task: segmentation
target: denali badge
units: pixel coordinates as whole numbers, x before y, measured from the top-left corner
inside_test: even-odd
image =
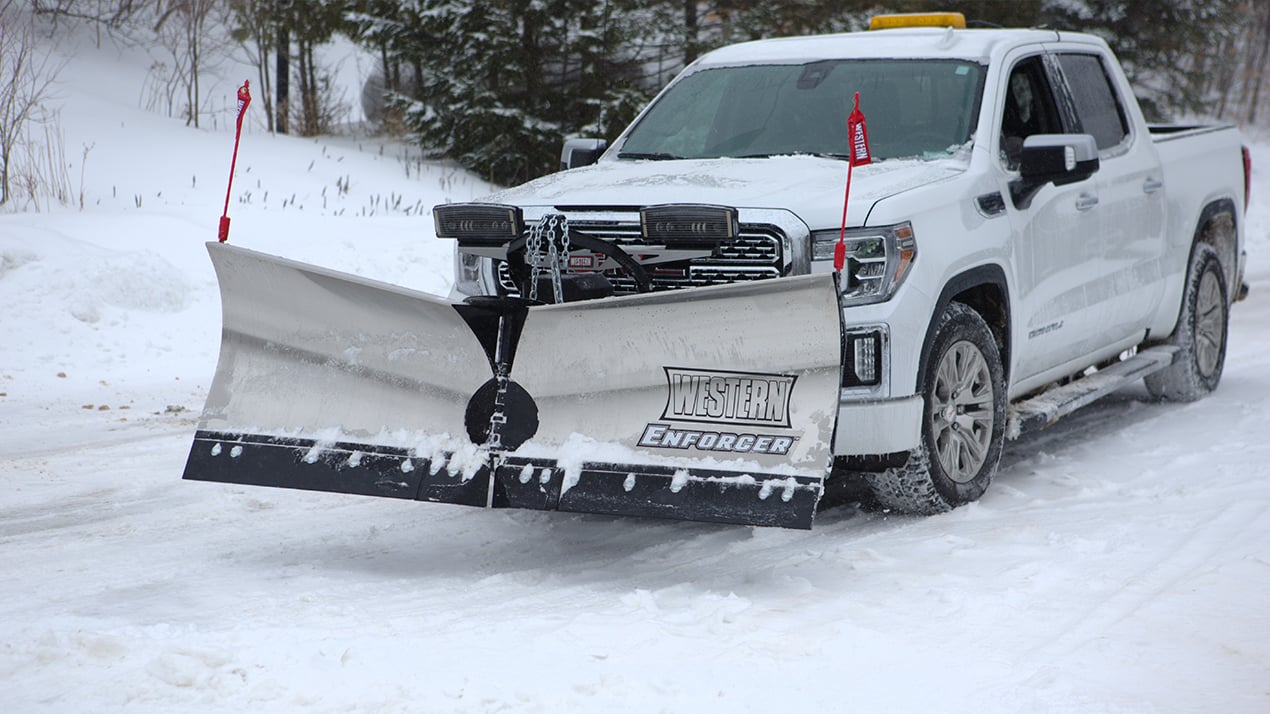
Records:
[[[668,383],[668,399],[662,418],[668,420],[790,428],[788,406],[796,376],[790,375],[697,370],[673,367],[664,367]]]

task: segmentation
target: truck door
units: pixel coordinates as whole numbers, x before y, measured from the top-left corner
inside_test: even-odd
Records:
[[[1060,50],[1054,53],[1082,133],[1093,135],[1099,149],[1100,169],[1094,178],[1100,203],[1097,208],[1099,252],[1104,263],[1098,270],[1098,279],[1089,286],[1089,302],[1109,344],[1140,335],[1163,294],[1161,261],[1164,249],[1165,214],[1163,173],[1155,147],[1149,136],[1137,132],[1104,57],[1087,50]]]
[[[1100,330],[1087,298],[1091,264],[1096,263],[1101,250],[1097,212],[1099,197],[1095,181],[1087,180],[1064,186],[1043,186],[1025,207],[1010,206],[1008,211],[1016,259],[1016,287],[1022,308],[1014,335],[1015,375],[1023,380],[1091,352],[1092,343],[1098,341]],[[1016,177],[1023,140],[1034,134],[1058,134],[1072,131],[1061,112],[1044,56],[1038,53],[1018,60],[1011,68],[999,95],[1003,98],[998,127],[998,158],[1004,184]]]

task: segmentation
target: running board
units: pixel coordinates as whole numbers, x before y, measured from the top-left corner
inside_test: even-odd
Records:
[[[1006,431],[1007,438],[1015,439],[1024,434],[1046,428],[1061,418],[1123,387],[1171,365],[1179,348],[1173,346],[1159,346],[1144,350],[1129,358],[1065,385],[1052,389],[1032,398],[1015,403],[1010,407]]]

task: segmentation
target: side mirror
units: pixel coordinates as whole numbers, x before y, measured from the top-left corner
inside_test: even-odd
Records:
[[[561,154],[560,170],[564,170],[594,164],[608,147],[608,143],[605,139],[585,138],[572,138],[565,141]]]
[[[1025,139],[1020,160],[1020,178],[1010,183],[1011,192],[1016,208],[1023,209],[1028,207],[1032,198],[1039,189],[1049,183],[1060,186],[1083,181],[1097,172],[1100,166],[1096,141],[1090,134],[1038,134]]]

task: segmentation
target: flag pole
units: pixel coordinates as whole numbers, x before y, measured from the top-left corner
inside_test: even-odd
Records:
[[[833,262],[835,272],[841,272],[845,264],[845,231],[849,198],[854,162],[849,161],[841,223],[839,241],[835,244]]]
[[[833,262],[835,271],[840,273],[845,265],[845,232],[853,168],[857,165],[866,165],[872,163],[870,150],[868,145],[867,128],[864,116],[859,107],[860,95],[858,91],[854,95],[854,107],[847,120],[848,135],[850,143],[848,158],[848,168],[839,240],[835,245]]]
[[[218,237],[219,242],[227,242],[230,225],[230,219],[227,215],[231,192],[244,114],[251,100],[249,89],[249,80],[245,80],[243,85],[237,90],[238,110],[235,139],[224,208],[219,224]]]

